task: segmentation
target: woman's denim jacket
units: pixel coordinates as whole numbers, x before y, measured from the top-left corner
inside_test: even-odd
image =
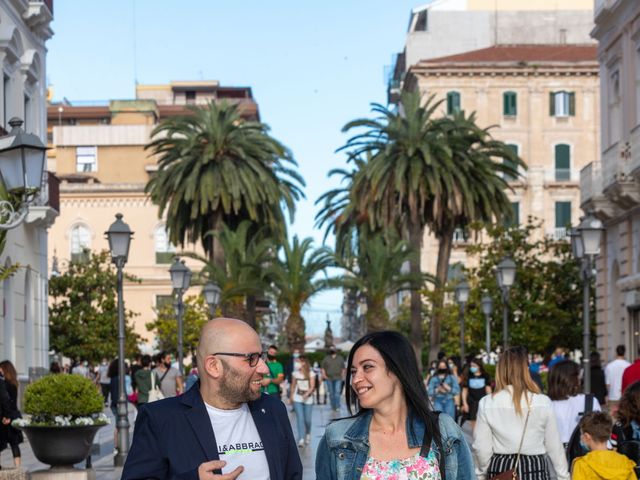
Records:
[[[370,410],[360,416],[336,421],[328,425],[324,435],[318,447],[316,458],[316,480],[356,480],[360,478],[368,456],[369,448],[368,434],[372,415]],[[473,462],[470,450],[461,430],[451,417],[445,414],[439,414],[439,423],[445,457],[445,464],[446,480],[475,480],[475,475]],[[421,448],[424,435],[424,423],[417,419],[413,421],[413,430],[407,419],[407,427],[408,447],[413,448]],[[431,447],[440,455],[433,441]]]
[[[442,380],[436,375],[431,377],[428,383],[428,393],[429,397],[443,399],[448,400],[459,394],[460,394],[460,387],[458,382],[454,376],[449,374]],[[445,393],[436,392],[437,387],[443,382],[446,383],[452,389]]]

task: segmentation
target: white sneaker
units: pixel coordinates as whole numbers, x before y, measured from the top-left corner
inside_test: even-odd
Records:
[[[298,443],[298,447],[301,448],[303,448],[305,445],[304,439],[301,438]]]
[[[308,445],[310,444],[311,439],[310,434],[306,434],[305,439],[305,444]]]

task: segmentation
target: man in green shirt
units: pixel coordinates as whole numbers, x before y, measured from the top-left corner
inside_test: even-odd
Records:
[[[265,375],[262,382],[262,391],[270,395],[273,395],[279,397],[281,393],[280,386],[284,379],[284,367],[276,358],[278,350],[274,344],[268,347],[266,364],[269,369],[269,375]]]

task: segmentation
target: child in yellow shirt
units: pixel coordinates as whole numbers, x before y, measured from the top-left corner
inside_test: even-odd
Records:
[[[604,412],[592,412],[584,415],[579,424],[581,432],[581,444],[589,450],[587,454],[574,460],[572,467],[572,480],[637,480],[634,471],[635,463],[627,457],[612,450],[608,450],[607,443],[610,437],[612,428],[612,418]]]

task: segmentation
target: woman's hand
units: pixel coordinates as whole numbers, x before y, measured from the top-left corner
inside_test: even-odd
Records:
[[[462,408],[462,412],[467,413],[469,413],[469,408],[468,404],[464,403],[466,404],[463,404]]]

